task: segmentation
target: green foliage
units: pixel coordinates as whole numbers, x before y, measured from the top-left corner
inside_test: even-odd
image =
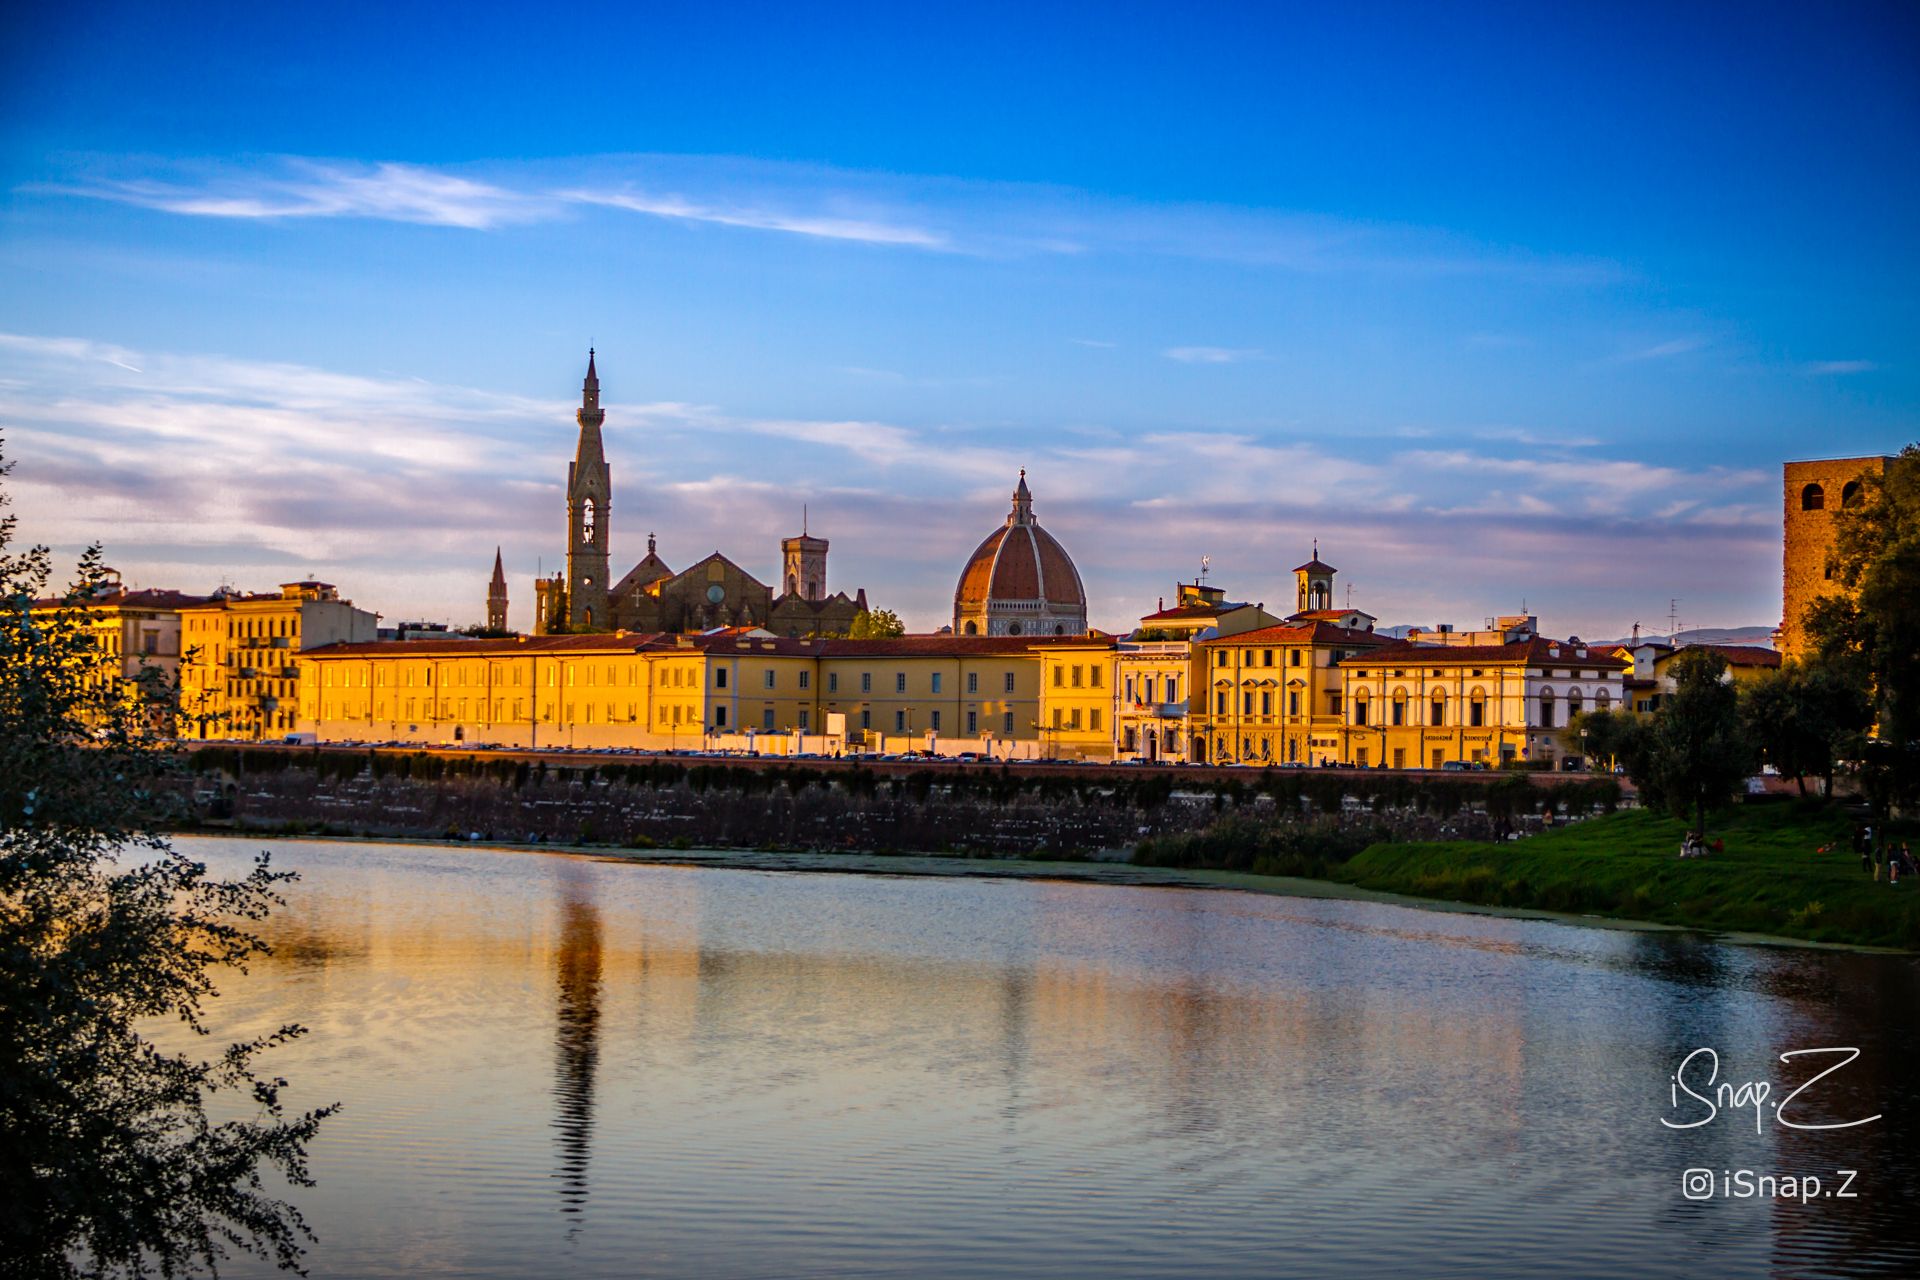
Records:
[[[1810,776],[1827,779],[1829,789],[1841,754],[1857,750],[1857,740],[1871,722],[1872,713],[1867,691],[1841,664],[1816,659],[1806,663],[1791,662],[1743,687],[1740,694],[1740,711],[1745,731],[1763,760],[1785,777],[1795,780],[1803,796],[1807,793],[1805,779]]]
[[[1570,733],[1580,743],[1582,754],[1590,761],[1601,763],[1608,767],[1623,766],[1630,777],[1640,778],[1646,775],[1652,745],[1649,720],[1626,710],[1594,710],[1582,712],[1573,717],[1569,727]]]
[[[1142,842],[1131,861],[1146,866],[1196,868],[1248,872],[1256,874],[1319,877],[1381,838],[1380,832],[1324,820],[1312,822],[1272,822],[1231,813],[1200,831],[1152,837]]]
[[[151,1018],[177,1021],[204,1035],[201,1012],[219,974],[267,950],[250,926],[268,914],[287,875],[270,871],[264,854],[242,880],[223,882],[172,849],[162,832],[173,819],[174,759],[156,740],[147,699],[165,691],[153,679],[136,699],[102,670],[81,602],[105,580],[96,548],[83,555],[76,583],[57,612],[34,612],[33,600],[47,591],[52,565],[44,547],[14,552],[15,521],[0,519],[0,1255],[13,1275],[174,1274],[215,1265],[237,1247],[296,1269],[308,1231],[296,1208],[265,1193],[262,1176],[272,1170],[292,1185],[310,1185],[304,1150],[331,1107],[289,1118],[279,1097],[284,1081],[255,1073],[257,1055],[302,1034],[296,1024],[223,1049],[211,1059],[160,1050],[141,1030]],[[250,1118],[214,1122],[205,1107],[215,1091],[251,1100]]]
[[[1920,949],[1920,896],[1873,881],[1849,846],[1853,820],[1837,808],[1799,800],[1742,804],[1717,828],[1726,850],[1709,858],[1681,860],[1676,854],[1687,824],[1657,811],[1631,811],[1589,820],[1511,842],[1416,842],[1373,845],[1328,873],[1331,879],[1373,890],[1496,906],[1578,912],[1697,928],[1755,932],[1811,940]]]
[[[1754,769],[1754,754],[1740,717],[1739,694],[1728,676],[1725,658],[1709,649],[1698,647],[1682,650],[1669,664],[1676,686],[1653,718],[1642,775],[1634,778],[1648,803],[1665,805],[1677,818],[1692,818],[1696,830],[1704,832],[1707,812],[1725,808]]]
[[[884,609],[870,610],[859,611],[852,621],[847,634],[849,639],[880,639],[897,637],[905,634],[906,629],[904,623],[893,611]]]
[[[1835,513],[1836,547],[1830,563],[1834,579],[1855,593],[1855,598],[1825,597],[1810,607],[1804,621],[1822,659],[1857,677],[1870,694],[1879,742],[1863,756],[1863,780],[1882,807],[1920,800],[1920,444],[1909,444],[1882,475],[1864,474],[1862,500]]]

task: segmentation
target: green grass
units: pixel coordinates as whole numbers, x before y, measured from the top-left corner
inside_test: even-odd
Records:
[[[1374,844],[1329,872],[1326,878],[1369,889],[1470,903],[1599,915],[1713,930],[1761,933],[1817,941],[1920,949],[1920,881],[1895,887],[1872,879],[1851,849],[1852,822],[1845,814],[1792,801],[1743,806],[1710,825],[1710,836],[1724,840],[1725,852],[1705,859],[1681,860],[1677,855],[1685,826],[1661,814],[1639,811],[1611,814],[1507,844],[1468,842]],[[1836,847],[1823,855],[1815,850],[1828,843]]]

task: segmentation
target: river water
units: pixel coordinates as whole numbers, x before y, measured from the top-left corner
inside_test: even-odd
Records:
[[[269,1059],[300,1105],[344,1102],[312,1150],[319,1187],[294,1194],[320,1237],[309,1265],[321,1277],[1678,1276],[1920,1274],[1920,1110],[1915,1109],[1920,972],[1909,958],[1731,945],[1693,937],[1234,892],[1032,881],[688,869],[486,849],[188,838],[181,847],[232,873],[262,846],[303,877],[267,930],[277,955],[224,982],[217,1029],[232,1034],[298,1019],[312,1034]],[[1669,1088],[1682,1057],[1700,1046],[1718,1051],[1721,1082],[1772,1081],[1770,1100],[1681,1131],[1706,1111]],[[1709,1169],[1716,1194],[1740,1174],[1822,1178],[1821,1198],[1685,1198],[1685,1169]],[[1791,1129],[1770,1106],[1838,1055],[1778,1060],[1783,1051],[1835,1046],[1861,1054],[1788,1105],[1799,1124],[1882,1118],[1846,1129]]]

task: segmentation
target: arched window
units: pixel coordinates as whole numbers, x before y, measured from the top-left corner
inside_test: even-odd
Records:
[[[1437,693],[1432,696],[1431,709],[1431,717],[1430,724],[1437,726],[1445,724],[1445,694]]]
[[[1056,624],[1054,628],[1053,634],[1058,635],[1065,635],[1065,629],[1064,624]]]
[[[1801,497],[1803,511],[1812,511],[1824,509],[1824,491],[1818,483],[1810,483],[1803,488]]]
[[[1543,689],[1539,695],[1539,723],[1540,727],[1550,728],[1555,727],[1556,702],[1554,692],[1550,689]]]
[[[1580,690],[1576,688],[1570,691],[1568,695],[1568,711],[1569,721],[1574,716],[1581,713],[1583,705],[1583,699]]]
[[[1369,699],[1366,690],[1357,690],[1352,704],[1353,716],[1353,723],[1358,726],[1366,726],[1368,722]]]
[[[1864,488],[1860,481],[1854,480],[1847,483],[1843,488],[1841,498],[1841,508],[1846,509],[1854,509],[1859,507],[1864,500]]]
[[[581,538],[584,543],[593,544],[596,538],[596,518],[597,514],[596,505],[593,499],[589,498],[583,500],[581,522]]]
[[[1485,723],[1485,694],[1481,691],[1475,690],[1471,696],[1469,711],[1469,724],[1473,727],[1483,727]]]
[[[1406,724],[1406,696],[1404,691],[1395,691],[1392,698],[1391,709],[1392,724],[1398,726]]]
[[[797,576],[790,574],[787,580],[787,593],[790,595],[798,595],[798,581]]]
[[[978,634],[978,628],[976,623],[970,620],[965,623],[963,629],[963,633],[970,636]]]
[[[1609,710],[1611,700],[1609,691],[1602,689],[1596,693],[1596,708],[1603,712]]]

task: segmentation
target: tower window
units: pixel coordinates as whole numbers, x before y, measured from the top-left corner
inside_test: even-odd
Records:
[[[596,505],[593,499],[588,498],[583,501],[581,521],[581,538],[583,542],[590,544],[594,542],[596,537]]]
[[[1864,489],[1860,481],[1854,480],[1847,483],[1843,488],[1841,498],[1841,509],[1857,509],[1864,500]]]
[[[1801,497],[1803,511],[1814,511],[1824,509],[1824,492],[1822,487],[1816,483],[1806,485],[1803,489]]]

